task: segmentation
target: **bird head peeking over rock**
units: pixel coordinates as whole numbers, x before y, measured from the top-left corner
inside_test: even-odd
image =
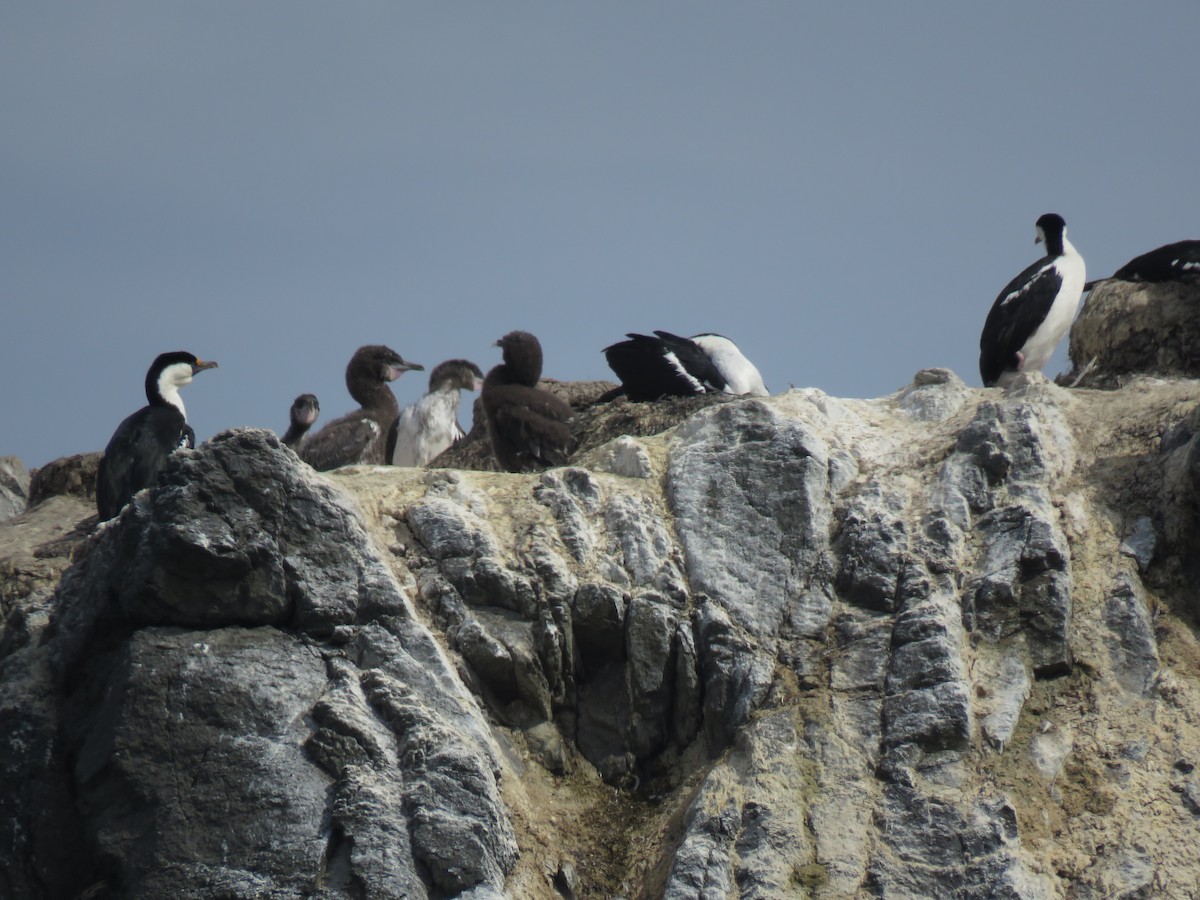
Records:
[[[318,398],[309,392],[295,398],[289,411],[289,426],[281,440],[284,445],[297,450],[308,432],[319,416],[320,410]]]

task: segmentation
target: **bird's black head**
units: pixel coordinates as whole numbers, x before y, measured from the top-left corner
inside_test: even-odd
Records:
[[[533,334],[523,331],[514,331],[507,334],[497,341],[495,345],[500,346],[509,382],[534,387],[541,376],[543,361],[542,349],[539,341]]]
[[[1050,256],[1057,256],[1063,254],[1063,241],[1066,234],[1066,223],[1062,216],[1055,213],[1049,213],[1041,215],[1035,224],[1037,235],[1034,243],[1044,243]]]
[[[430,392],[444,388],[473,390],[478,390],[482,388],[483,373],[477,365],[465,359],[451,359],[438,364],[431,372],[429,383]]]
[[[319,416],[320,409],[317,397],[309,392],[299,396],[294,400],[290,410],[290,423],[297,426],[311,426]]]
[[[146,396],[151,405],[158,405],[169,402],[178,397],[178,389],[191,382],[194,375],[203,370],[217,367],[216,361],[205,361],[186,351],[173,351],[158,355],[147,372],[145,383]]]
[[[348,387],[353,380],[364,379],[381,383],[395,380],[406,371],[423,371],[424,367],[419,364],[406,361],[395,351],[383,345],[365,345],[357,349],[347,366],[346,379]]]

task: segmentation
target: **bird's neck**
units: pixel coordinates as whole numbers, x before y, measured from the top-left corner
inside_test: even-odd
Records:
[[[283,444],[289,444],[297,441],[305,435],[311,426],[311,423],[304,423],[292,421],[282,439]]]
[[[456,416],[461,400],[461,389],[457,387],[444,386],[433,393],[433,405],[438,412],[452,418]]]
[[[1074,253],[1076,252],[1074,248],[1066,238],[1065,236],[1058,236],[1048,235],[1046,239],[1046,247],[1047,255],[1052,258]]]
[[[351,395],[363,408],[388,410],[398,414],[399,408],[394,393],[386,384],[373,380],[364,379],[355,381],[349,385]]]
[[[541,376],[541,359],[525,356],[508,361],[504,366],[505,376],[509,383],[520,384],[535,388]]]
[[[186,411],[178,389],[174,384],[159,384],[158,396],[151,399],[151,405],[162,405],[174,407],[186,419]]]
[[[509,383],[507,368],[502,362],[490,369],[485,378],[484,383],[484,390],[500,386]]]
[[[443,383],[432,389],[427,393],[438,398],[446,398],[453,397],[456,403],[461,393],[461,387],[448,383]]]

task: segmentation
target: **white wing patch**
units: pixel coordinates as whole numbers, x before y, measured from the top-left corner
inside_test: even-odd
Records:
[[[1040,269],[1019,288],[1009,294],[1002,300],[1001,305],[1005,305],[1029,292],[1046,274],[1050,270],[1055,268],[1057,259],[1044,266]]]
[[[706,393],[706,389],[704,385],[689,372],[684,367],[674,352],[668,350],[663,356],[694,389],[698,393]]]

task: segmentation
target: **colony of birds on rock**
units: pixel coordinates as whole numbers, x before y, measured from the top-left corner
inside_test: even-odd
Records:
[[[283,443],[318,471],[356,464],[426,465],[464,436],[456,418],[462,390],[480,391],[488,436],[496,463],[507,472],[529,472],[567,463],[577,444],[569,423],[575,411],[560,396],[538,387],[542,372],[542,348],[537,338],[527,331],[512,331],[496,341],[503,359],[484,376],[479,367],[466,359],[446,360],[432,370],[426,395],[402,411],[388,384],[405,372],[425,369],[383,345],[364,345],[354,353],[344,373],[348,392],[361,406],[308,435],[321,410],[314,394],[300,394],[292,404]],[[1070,327],[1084,292],[1108,280],[1159,282],[1200,278],[1200,240],[1177,241],[1136,257],[1107,279],[1086,282],[1084,260],[1067,239],[1067,224],[1059,214],[1047,213],[1036,221],[1036,242],[1045,244],[1047,254],[1026,268],[1003,288],[989,311],[980,340],[980,376],[985,387],[1007,387],[1022,373],[1040,372]],[[621,385],[596,400],[641,402],[713,392],[768,397],[769,393],[758,370],[728,337],[707,333],[685,338],[660,329],[651,336],[633,333],[602,351]],[[145,390],[148,404],[122,421],[108,443],[98,470],[96,496],[100,521],[115,517],[139,490],[152,485],[172,452],[196,445],[179,392],[198,373],[218,365],[179,350],[157,356],[146,375]]]

